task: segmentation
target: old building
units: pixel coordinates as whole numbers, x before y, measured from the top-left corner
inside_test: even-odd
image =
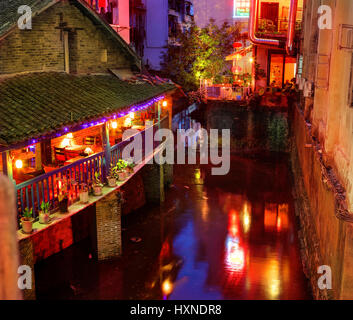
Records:
[[[178,30],[184,31],[192,21],[194,13],[192,1],[178,0],[143,0],[146,8],[146,33],[145,46],[143,58],[144,62],[153,70],[159,70],[161,67],[161,63],[163,60],[163,54],[166,53],[166,49],[167,45],[178,45],[176,42],[176,37]]]
[[[99,13],[100,17],[110,24],[111,27],[128,43],[130,43],[130,35],[129,4],[129,0],[85,0],[85,2],[89,4],[92,9]]]
[[[110,189],[103,186],[121,158],[126,141],[123,135],[127,128],[134,129],[136,134],[144,135],[161,127],[168,127],[171,122],[171,94],[176,87],[168,81],[141,73],[141,60],[110,24],[84,1],[48,0],[39,2],[34,0],[16,1],[8,2],[0,12],[0,172],[6,174],[15,184],[17,209],[19,216],[27,212],[35,219],[33,232],[18,232],[22,263],[30,265],[67,247],[88,234],[87,215],[80,214],[86,210],[95,216],[97,257],[103,259],[119,254],[120,215],[121,211],[117,197],[120,187],[130,188],[127,210],[135,209],[146,203],[141,175],[135,174],[144,168],[144,162],[138,162],[136,169]],[[55,223],[44,223],[37,220],[43,203],[48,203]],[[95,185],[103,189],[99,197],[83,202],[80,195]],[[22,15],[18,13],[18,8],[25,3],[25,11],[31,12],[33,18],[23,24],[17,23]],[[153,192],[153,180],[160,189],[159,172],[157,178],[148,176],[149,191]],[[150,151],[141,150],[143,159],[153,155],[158,147],[155,143]],[[72,226],[72,219],[81,221]],[[114,237],[115,241],[108,241],[109,237]],[[27,296],[32,298],[33,289]],[[60,215],[58,209],[65,213]]]
[[[352,155],[352,110],[353,60],[352,56],[353,48],[352,36],[353,28],[353,2],[348,0],[324,1],[313,0],[304,2],[303,19],[303,30],[300,49],[298,56],[299,71],[298,82],[301,93],[301,99],[293,109],[292,129],[294,138],[293,168],[302,174],[303,179],[300,188],[306,192],[307,200],[301,198],[301,206],[300,215],[302,223],[302,237],[305,255],[305,266],[312,283],[313,290],[317,298],[351,299],[353,295],[353,274],[352,270],[353,256],[353,220]],[[332,290],[325,291],[319,290],[316,282],[317,276],[317,268],[321,265],[328,265],[332,271]]]

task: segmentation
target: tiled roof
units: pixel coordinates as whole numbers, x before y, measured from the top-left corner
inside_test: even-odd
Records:
[[[173,84],[152,85],[147,83],[141,84],[132,84],[123,81],[112,75],[89,75],[79,76],[53,72],[49,73],[37,73],[17,76],[0,80],[0,145],[7,146],[47,134],[53,133],[64,126],[77,124],[98,118],[152,98],[175,88]]]
[[[43,9],[51,3],[55,3],[55,0],[0,0],[0,38],[4,34],[8,32],[14,25],[16,25],[18,20],[21,15],[18,12],[18,8],[23,5],[26,5],[30,7],[32,11],[32,16]]]

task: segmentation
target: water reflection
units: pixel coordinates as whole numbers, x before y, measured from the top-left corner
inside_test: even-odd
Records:
[[[48,259],[36,267],[37,297],[43,299],[207,299],[310,299],[306,280],[302,272],[289,178],[286,159],[271,159],[252,160],[232,157],[230,174],[224,177],[210,176],[210,167],[191,165],[174,166],[175,185],[166,193],[166,205],[161,208],[148,206],[123,219],[123,258],[115,261],[99,262],[87,258],[92,249],[88,245],[83,249],[78,245]],[[140,243],[134,243],[129,240],[137,235],[143,239]],[[59,276],[53,278],[53,272]]]

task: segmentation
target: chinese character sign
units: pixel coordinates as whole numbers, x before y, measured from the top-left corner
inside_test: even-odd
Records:
[[[250,8],[250,0],[234,0],[233,11],[233,18],[249,18]]]

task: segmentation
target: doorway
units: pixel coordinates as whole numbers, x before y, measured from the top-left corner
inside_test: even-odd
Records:
[[[286,54],[277,52],[271,53],[270,51],[269,56],[269,64],[268,62],[269,67],[268,74],[269,74],[268,81],[268,85],[273,85],[273,86],[282,88],[286,82],[290,82],[294,78],[296,77],[296,66],[297,66],[295,57],[286,56]]]

